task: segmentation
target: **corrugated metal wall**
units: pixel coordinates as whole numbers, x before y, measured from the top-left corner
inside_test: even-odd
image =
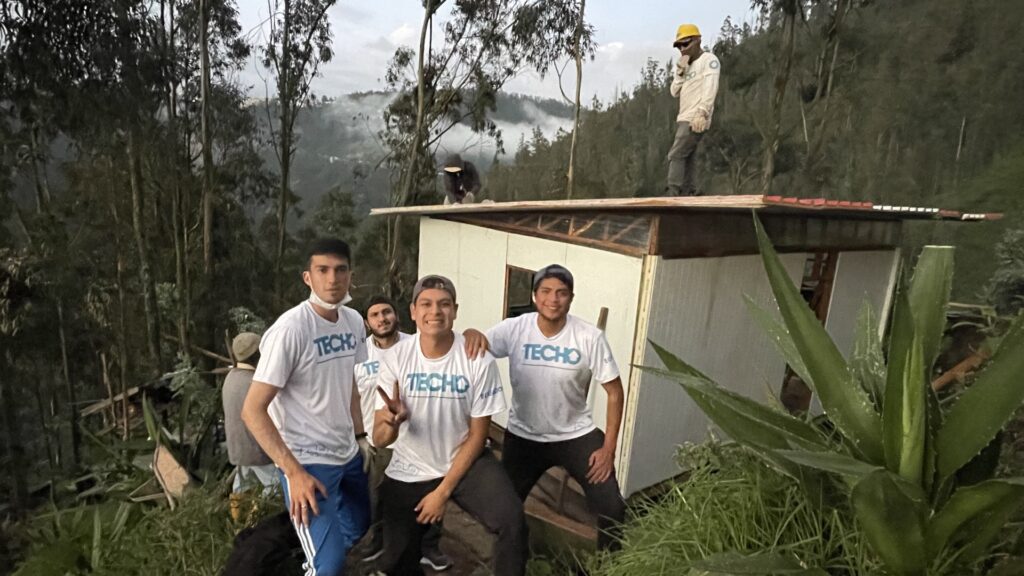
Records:
[[[826,329],[832,337],[841,353],[848,357],[853,350],[857,318],[864,301],[869,302],[878,319],[878,329],[880,334],[886,324],[900,259],[898,250],[847,252],[840,253],[836,264],[835,278],[826,321]]]
[[[743,296],[748,295],[762,306],[772,308],[774,304],[759,255],[671,260],[655,259],[650,312],[645,337],[670,350],[726,387],[759,400],[766,400],[771,393],[777,395],[784,375],[785,364],[748,312]],[[627,495],[675,476],[679,473],[674,457],[677,446],[685,442],[700,442],[707,438],[709,421],[676,383],[644,372],[634,393],[636,403],[624,490]],[[797,282],[801,276],[806,254],[783,254],[782,259],[791,277]],[[642,357],[634,360],[637,364],[662,367],[651,346],[646,345]]]

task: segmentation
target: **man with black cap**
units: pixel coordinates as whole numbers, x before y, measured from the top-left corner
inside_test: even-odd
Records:
[[[703,134],[710,128],[721,72],[719,59],[712,53],[703,51],[701,47],[702,38],[698,26],[691,24],[682,24],[677,30],[673,46],[680,52],[670,88],[671,95],[679,99],[679,108],[675,138],[668,154],[669,166],[665,191],[670,195],[697,196],[696,179],[696,153]]]
[[[421,278],[414,286],[410,310],[417,327],[416,335],[393,346],[382,355],[373,436],[376,447],[393,446],[393,455],[381,487],[384,522],[384,552],[377,565],[385,574],[402,575],[419,573],[420,542],[429,525],[441,522],[447,502],[450,498],[495,536],[492,570],[499,576],[524,574],[528,549],[523,507],[501,465],[485,446],[492,416],[506,408],[498,366],[490,354],[470,358],[465,349],[463,336],[452,331],[458,308],[455,288],[449,279],[434,275]]]
[[[623,390],[618,369],[605,336],[599,328],[569,313],[574,294],[574,280],[569,270],[557,263],[538,270],[533,277],[533,298],[537,311],[502,321],[486,333],[490,351],[495,357],[509,357],[512,402],[503,448],[503,463],[520,498],[525,500],[534,485],[548,468],[560,465],[583,487],[589,508],[598,516],[598,546],[602,549],[617,547],[617,530],[624,518],[625,506],[615,474],[614,463],[623,406]],[[603,434],[595,425],[586,398],[592,381],[601,384],[608,396],[606,430]]]
[[[452,204],[473,203],[481,188],[481,182],[479,174],[473,163],[463,160],[459,154],[453,154],[447,157],[443,167],[446,196],[444,201],[445,205]]]
[[[373,427],[380,361],[384,353],[398,343],[413,336],[399,331],[399,321],[394,303],[385,296],[378,295],[371,298],[365,309],[365,324],[370,333],[365,340],[368,353],[368,360],[356,366],[355,377],[361,401],[365,430],[372,431]],[[368,468],[371,504],[370,552],[363,558],[363,562],[375,562],[383,553],[383,527],[380,497],[380,486],[384,478],[384,472],[392,457],[392,449],[384,447],[378,448],[373,445],[371,436]],[[433,524],[423,537],[420,564],[438,572],[449,569],[453,564],[452,560],[440,550],[441,526]]]

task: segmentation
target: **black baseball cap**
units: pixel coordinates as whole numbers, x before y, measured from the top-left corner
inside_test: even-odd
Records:
[[[551,264],[535,272],[533,279],[533,291],[536,291],[543,280],[549,278],[556,278],[563,282],[569,288],[570,292],[574,292],[574,280],[570,271],[561,265],[555,264]]]
[[[418,280],[414,287],[412,295],[412,302],[415,303],[420,293],[426,289],[440,289],[446,291],[451,295],[453,302],[457,301],[455,288],[451,280],[443,276],[437,275],[427,275]]]

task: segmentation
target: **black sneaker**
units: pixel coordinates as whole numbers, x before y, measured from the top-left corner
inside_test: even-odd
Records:
[[[423,556],[420,560],[420,565],[427,567],[437,572],[444,571],[450,569],[453,565],[453,560],[439,549],[424,551]]]

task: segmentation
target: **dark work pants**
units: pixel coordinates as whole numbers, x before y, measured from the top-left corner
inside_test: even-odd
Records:
[[[501,465],[489,450],[485,451],[473,464],[453,491],[452,500],[498,538],[494,546],[492,570],[496,576],[522,576],[525,572],[528,549],[527,534],[522,503],[517,497],[510,481]],[[416,522],[417,513],[414,509],[420,500],[440,484],[441,478],[413,483],[401,482],[386,476],[381,486],[381,496],[384,520],[384,552],[378,564],[381,570],[392,576],[401,576],[423,573],[418,563],[420,557],[420,542],[430,527]]]
[[[370,455],[369,480],[371,507],[371,550],[375,552],[383,547],[383,531],[382,510],[380,498],[380,487],[385,477],[384,473],[392,457],[392,449],[371,447]],[[430,526],[422,540],[421,549],[425,556],[429,552],[439,550],[442,533],[442,529],[440,524]]]
[[[606,481],[599,484],[592,484],[586,479],[591,454],[603,446],[604,434],[599,428],[581,437],[565,441],[549,442],[537,442],[517,436],[510,432],[505,433],[503,449],[503,463],[517,493],[521,499],[525,500],[532,488],[546,470],[554,466],[561,466],[583,487],[588,507],[598,518],[598,549],[619,549],[619,531],[625,515],[625,505],[614,472]]]
[[[666,187],[666,191],[669,195],[682,196],[691,196],[698,195],[696,188],[696,152],[700,141],[703,135],[692,132],[689,122],[678,122],[675,138],[667,157],[669,165]]]

